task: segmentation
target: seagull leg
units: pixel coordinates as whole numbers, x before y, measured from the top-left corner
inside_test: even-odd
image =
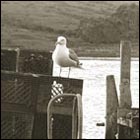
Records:
[[[62,69],[60,66],[60,71],[59,76],[60,78]]]
[[[69,70],[68,77],[69,79],[71,67],[69,67]]]

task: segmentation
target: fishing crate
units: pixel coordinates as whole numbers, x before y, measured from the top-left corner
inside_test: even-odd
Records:
[[[57,95],[65,93],[68,94],[82,94],[83,80],[55,77],[44,75],[31,74],[27,73],[23,73],[7,71],[1,71],[1,101],[2,108],[1,113],[2,111],[1,126],[1,134],[3,139],[10,138],[19,139],[23,138],[24,139],[28,138],[31,139],[48,139],[47,132],[47,107],[50,99]],[[72,116],[73,102],[73,98],[59,98],[53,105],[52,111],[53,113],[52,119],[53,121],[53,139],[59,139],[57,138],[66,139],[72,139]]]
[[[52,75],[53,69],[52,54],[51,52],[42,51],[36,50],[22,50],[18,48],[16,49],[2,48],[1,51],[1,70],[11,71],[27,73],[42,74],[48,75]]]
[[[37,96],[39,85],[36,78],[31,76],[26,76],[21,74],[13,73],[15,72],[10,72],[2,71],[1,74],[1,138],[4,139],[31,139],[32,137],[32,132],[36,110],[37,102]]]

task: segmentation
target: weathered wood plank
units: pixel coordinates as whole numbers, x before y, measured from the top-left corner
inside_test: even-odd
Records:
[[[131,98],[130,85],[130,76],[131,60],[131,42],[129,41],[121,41],[120,47],[121,51],[120,50],[121,54],[121,70],[120,85],[120,106],[121,108],[125,108],[130,109],[132,104]]]
[[[113,75],[109,75],[106,80],[107,86],[106,90],[107,90],[106,107],[106,139],[115,139],[115,135],[117,132],[117,115],[118,101],[117,92],[115,84],[115,80]]]

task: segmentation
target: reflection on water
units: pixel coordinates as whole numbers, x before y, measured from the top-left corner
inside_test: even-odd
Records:
[[[120,59],[116,58],[110,59],[96,59],[96,58],[88,60],[89,59],[83,59],[82,57],[81,61],[83,64],[84,70],[73,68],[71,69],[70,78],[75,78],[82,79],[84,80],[83,93],[83,138],[90,139],[104,139],[105,137],[105,127],[102,127],[96,126],[97,121],[98,122],[105,122],[106,108],[106,76],[109,75],[114,75],[115,77],[118,94],[119,94],[119,90],[120,72]],[[139,107],[139,60],[136,60],[134,58],[131,64],[131,88],[133,107]],[[59,73],[59,67],[55,65],[54,66],[54,70],[53,75],[58,77]],[[67,77],[68,75],[68,68],[63,68],[63,70],[61,74],[62,77]]]

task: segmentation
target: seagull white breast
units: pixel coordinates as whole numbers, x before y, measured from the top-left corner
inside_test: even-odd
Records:
[[[59,45],[57,45],[55,50],[52,56],[54,62],[60,66],[63,67],[73,67],[71,66],[75,67],[76,66],[76,62],[71,59],[70,60],[69,53],[69,49],[68,48],[63,46],[63,47]]]

